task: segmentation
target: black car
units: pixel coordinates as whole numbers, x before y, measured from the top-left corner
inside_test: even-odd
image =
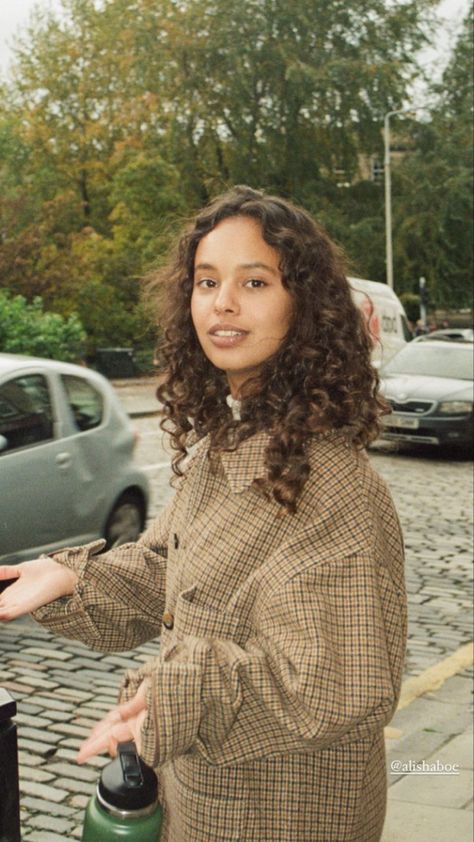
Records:
[[[382,438],[433,445],[455,445],[464,450],[472,449],[473,433],[473,384],[474,362],[472,343],[450,342],[426,339],[423,343],[412,342],[407,345],[388,362],[381,371],[382,393],[392,407],[392,413],[384,418]]]

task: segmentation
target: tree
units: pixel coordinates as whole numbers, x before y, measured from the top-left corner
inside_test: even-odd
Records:
[[[419,276],[426,276],[431,299],[436,306],[463,307],[472,305],[473,232],[471,222],[473,213],[472,122],[473,94],[471,45],[472,41],[473,11],[471,6],[451,58],[443,75],[441,84],[434,86],[433,93],[437,101],[429,122],[414,126],[416,150],[394,174],[394,218],[395,272],[400,288],[417,292]]]
[[[409,81],[417,71],[414,55],[426,35],[426,13],[432,1],[387,4],[376,0],[355,0],[349,4],[334,0],[295,0],[290,4],[281,0],[243,0],[231,9],[224,0],[196,0],[176,5],[176,15],[181,17],[181,27],[177,25],[168,64],[175,81],[172,89],[173,130],[180,156],[192,160],[206,186],[212,191],[224,183],[245,181],[300,198],[311,191],[316,192],[322,175],[333,176],[336,168],[346,169],[349,180],[357,170],[359,153],[380,149],[380,126],[385,111],[402,103]]]
[[[380,151],[380,126],[386,109],[401,106],[410,80],[418,71],[415,56],[427,33],[429,10],[436,0],[354,0],[350,3],[334,0],[243,0],[232,7],[220,0],[64,0],[61,18],[39,9],[18,46],[12,83],[4,87],[0,109],[0,147],[7,153],[0,174],[0,271],[6,287],[28,297],[40,294],[47,305],[66,315],[79,309],[95,344],[110,335],[98,313],[90,312],[84,301],[108,301],[107,316],[122,337],[130,336],[129,328],[117,327],[118,312],[140,320],[139,279],[167,248],[171,226],[228,184],[244,182],[289,195],[315,212],[355,258],[358,274],[383,275],[383,253],[372,244],[381,235],[380,190],[371,184],[339,189],[335,171],[344,170],[348,182],[356,181],[360,155]]]

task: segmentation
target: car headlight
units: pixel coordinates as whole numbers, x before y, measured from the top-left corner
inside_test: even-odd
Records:
[[[445,401],[440,403],[438,408],[439,414],[450,415],[465,415],[473,412],[473,403],[469,401]]]

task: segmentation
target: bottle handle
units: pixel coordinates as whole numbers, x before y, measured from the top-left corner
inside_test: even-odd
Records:
[[[117,749],[122,769],[124,781],[132,788],[143,786],[144,781],[139,756],[134,741],[118,742]]]

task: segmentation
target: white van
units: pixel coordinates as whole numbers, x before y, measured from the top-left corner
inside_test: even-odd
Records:
[[[372,357],[373,364],[377,368],[384,364],[412,338],[407,319],[403,306],[393,290],[385,284],[359,278],[349,277],[348,279],[351,287],[354,301],[364,314],[374,343]]]

